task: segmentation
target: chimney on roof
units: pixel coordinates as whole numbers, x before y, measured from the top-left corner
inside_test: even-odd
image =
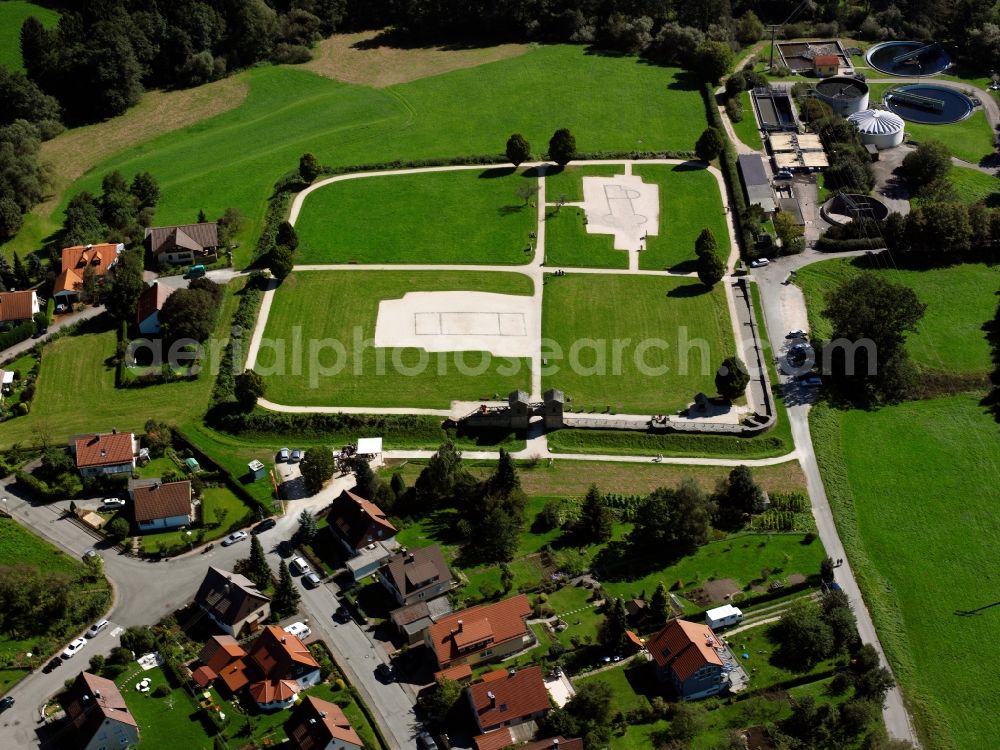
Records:
[[[283,635],[280,640],[280,643],[284,644],[286,643],[286,639]]]
[[[323,711],[320,711],[320,717],[325,719],[327,716],[327,712]]]
[[[496,697],[494,692],[488,690],[487,695],[491,703],[491,706],[495,707],[496,703]]]
[[[462,632],[463,628],[463,620],[459,619],[457,622],[458,629],[457,627],[458,632]]]
[[[86,247],[87,250],[91,250],[93,248],[93,244],[87,244]]]
[[[100,698],[101,696],[100,690],[99,689],[95,689],[94,693],[96,698]]]
[[[102,448],[100,452],[100,456],[103,458],[107,456],[106,450]]]
[[[412,553],[408,553],[406,558],[406,562],[413,562],[415,559],[415,554],[411,552]]]
[[[111,434],[114,435],[118,434],[117,433],[117,429],[116,428],[112,428]]]
[[[83,693],[81,701],[86,702],[90,700],[90,696],[88,694],[84,694]]]
[[[314,724],[316,723],[316,719],[314,718],[310,718],[309,721],[310,724]]]
[[[558,748],[560,743],[560,739],[558,738],[554,738],[553,741],[553,748]]]
[[[513,677],[516,675],[517,671],[514,667],[512,667],[508,669],[508,677]]]

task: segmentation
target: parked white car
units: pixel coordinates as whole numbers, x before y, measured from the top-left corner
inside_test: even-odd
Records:
[[[769,265],[770,262],[768,258],[762,258],[755,259],[750,262],[750,266],[753,268],[757,268]]]
[[[299,556],[293,559],[289,566],[292,572],[305,576],[312,572],[311,566],[308,563],[303,557]]]
[[[67,659],[71,658],[77,653],[85,647],[87,643],[86,639],[81,637],[76,639],[70,643],[62,653],[62,658]]]
[[[245,531],[238,531],[229,535],[222,543],[223,546],[229,546],[236,543],[246,539],[248,535]]]

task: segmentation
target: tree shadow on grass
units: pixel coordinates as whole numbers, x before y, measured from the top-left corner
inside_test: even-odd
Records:
[[[502,167],[490,168],[483,171],[478,174],[478,179],[493,179],[507,177],[515,173],[516,172],[516,168],[512,166],[508,167]]]
[[[675,166],[670,170],[673,172],[686,172],[703,171],[707,169],[708,165],[703,162],[696,160],[689,160]]]
[[[541,167],[532,167],[524,170],[521,176],[524,178],[533,179],[539,178],[543,174],[543,168]],[[551,176],[564,171],[565,167],[556,165],[550,165],[544,172],[545,176]]]
[[[690,273],[696,271],[697,267],[697,260],[692,258],[692,259],[685,260],[670,267],[668,270],[673,273]]]
[[[711,288],[699,282],[696,282],[676,287],[667,292],[667,297],[674,298],[688,298],[700,296],[711,292]]]
[[[497,211],[500,216],[507,216],[519,213],[529,207],[524,204],[519,204],[517,205],[507,205],[499,207]]]

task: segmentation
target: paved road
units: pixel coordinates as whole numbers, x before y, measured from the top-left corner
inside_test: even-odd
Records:
[[[859,633],[863,642],[872,644],[878,652],[884,666],[891,670],[839,536],[822,480],[811,440],[808,415],[814,396],[805,388],[789,382],[787,377],[781,375],[792,433],[801,466],[806,476],[808,491],[819,535],[827,553],[832,559],[843,559],[844,563],[836,569],[836,579],[850,599],[856,615]],[[795,328],[808,329],[805,301],[799,287],[783,284],[790,271],[827,256],[812,251],[778,260],[768,266],[754,271],[754,277],[760,286],[767,328],[772,342],[783,341],[784,333]],[[916,735],[898,687],[887,694],[883,710],[885,725],[890,736],[917,744]]]
[[[113,584],[115,599],[107,617],[113,624],[72,660],[46,674],[39,670],[26,677],[10,691],[17,704],[0,716],[0,748],[26,748],[36,745],[35,731],[40,707],[62,687],[64,681],[84,668],[93,654],[108,654],[118,643],[117,627],[152,624],[191,600],[209,565],[230,569],[236,560],[250,553],[247,541],[226,548],[217,543],[207,554],[198,551],[163,562],[145,562],[100,546],[95,537],[62,515],[68,504],[34,505],[11,492],[12,479],[0,481],[0,496],[6,497],[5,509],[19,522],[73,556],[80,557],[88,549],[97,546],[104,561],[106,574]],[[371,650],[369,640],[357,624],[332,626],[330,589],[323,587],[314,592],[304,591],[302,613],[338,656],[353,683],[361,690],[394,747],[406,747],[412,736],[412,698],[400,687],[379,684],[372,673],[361,668]],[[279,562],[275,549],[280,540],[289,538],[297,527],[297,516],[304,508],[314,512],[329,503],[334,495],[353,484],[353,476],[337,478],[318,496],[289,504],[286,514],[278,520],[276,527],[259,536],[275,571]]]

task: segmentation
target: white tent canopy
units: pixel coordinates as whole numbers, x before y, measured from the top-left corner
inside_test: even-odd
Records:
[[[374,438],[360,438],[357,442],[357,454],[362,455],[377,455],[382,453],[382,437],[376,437]]]

